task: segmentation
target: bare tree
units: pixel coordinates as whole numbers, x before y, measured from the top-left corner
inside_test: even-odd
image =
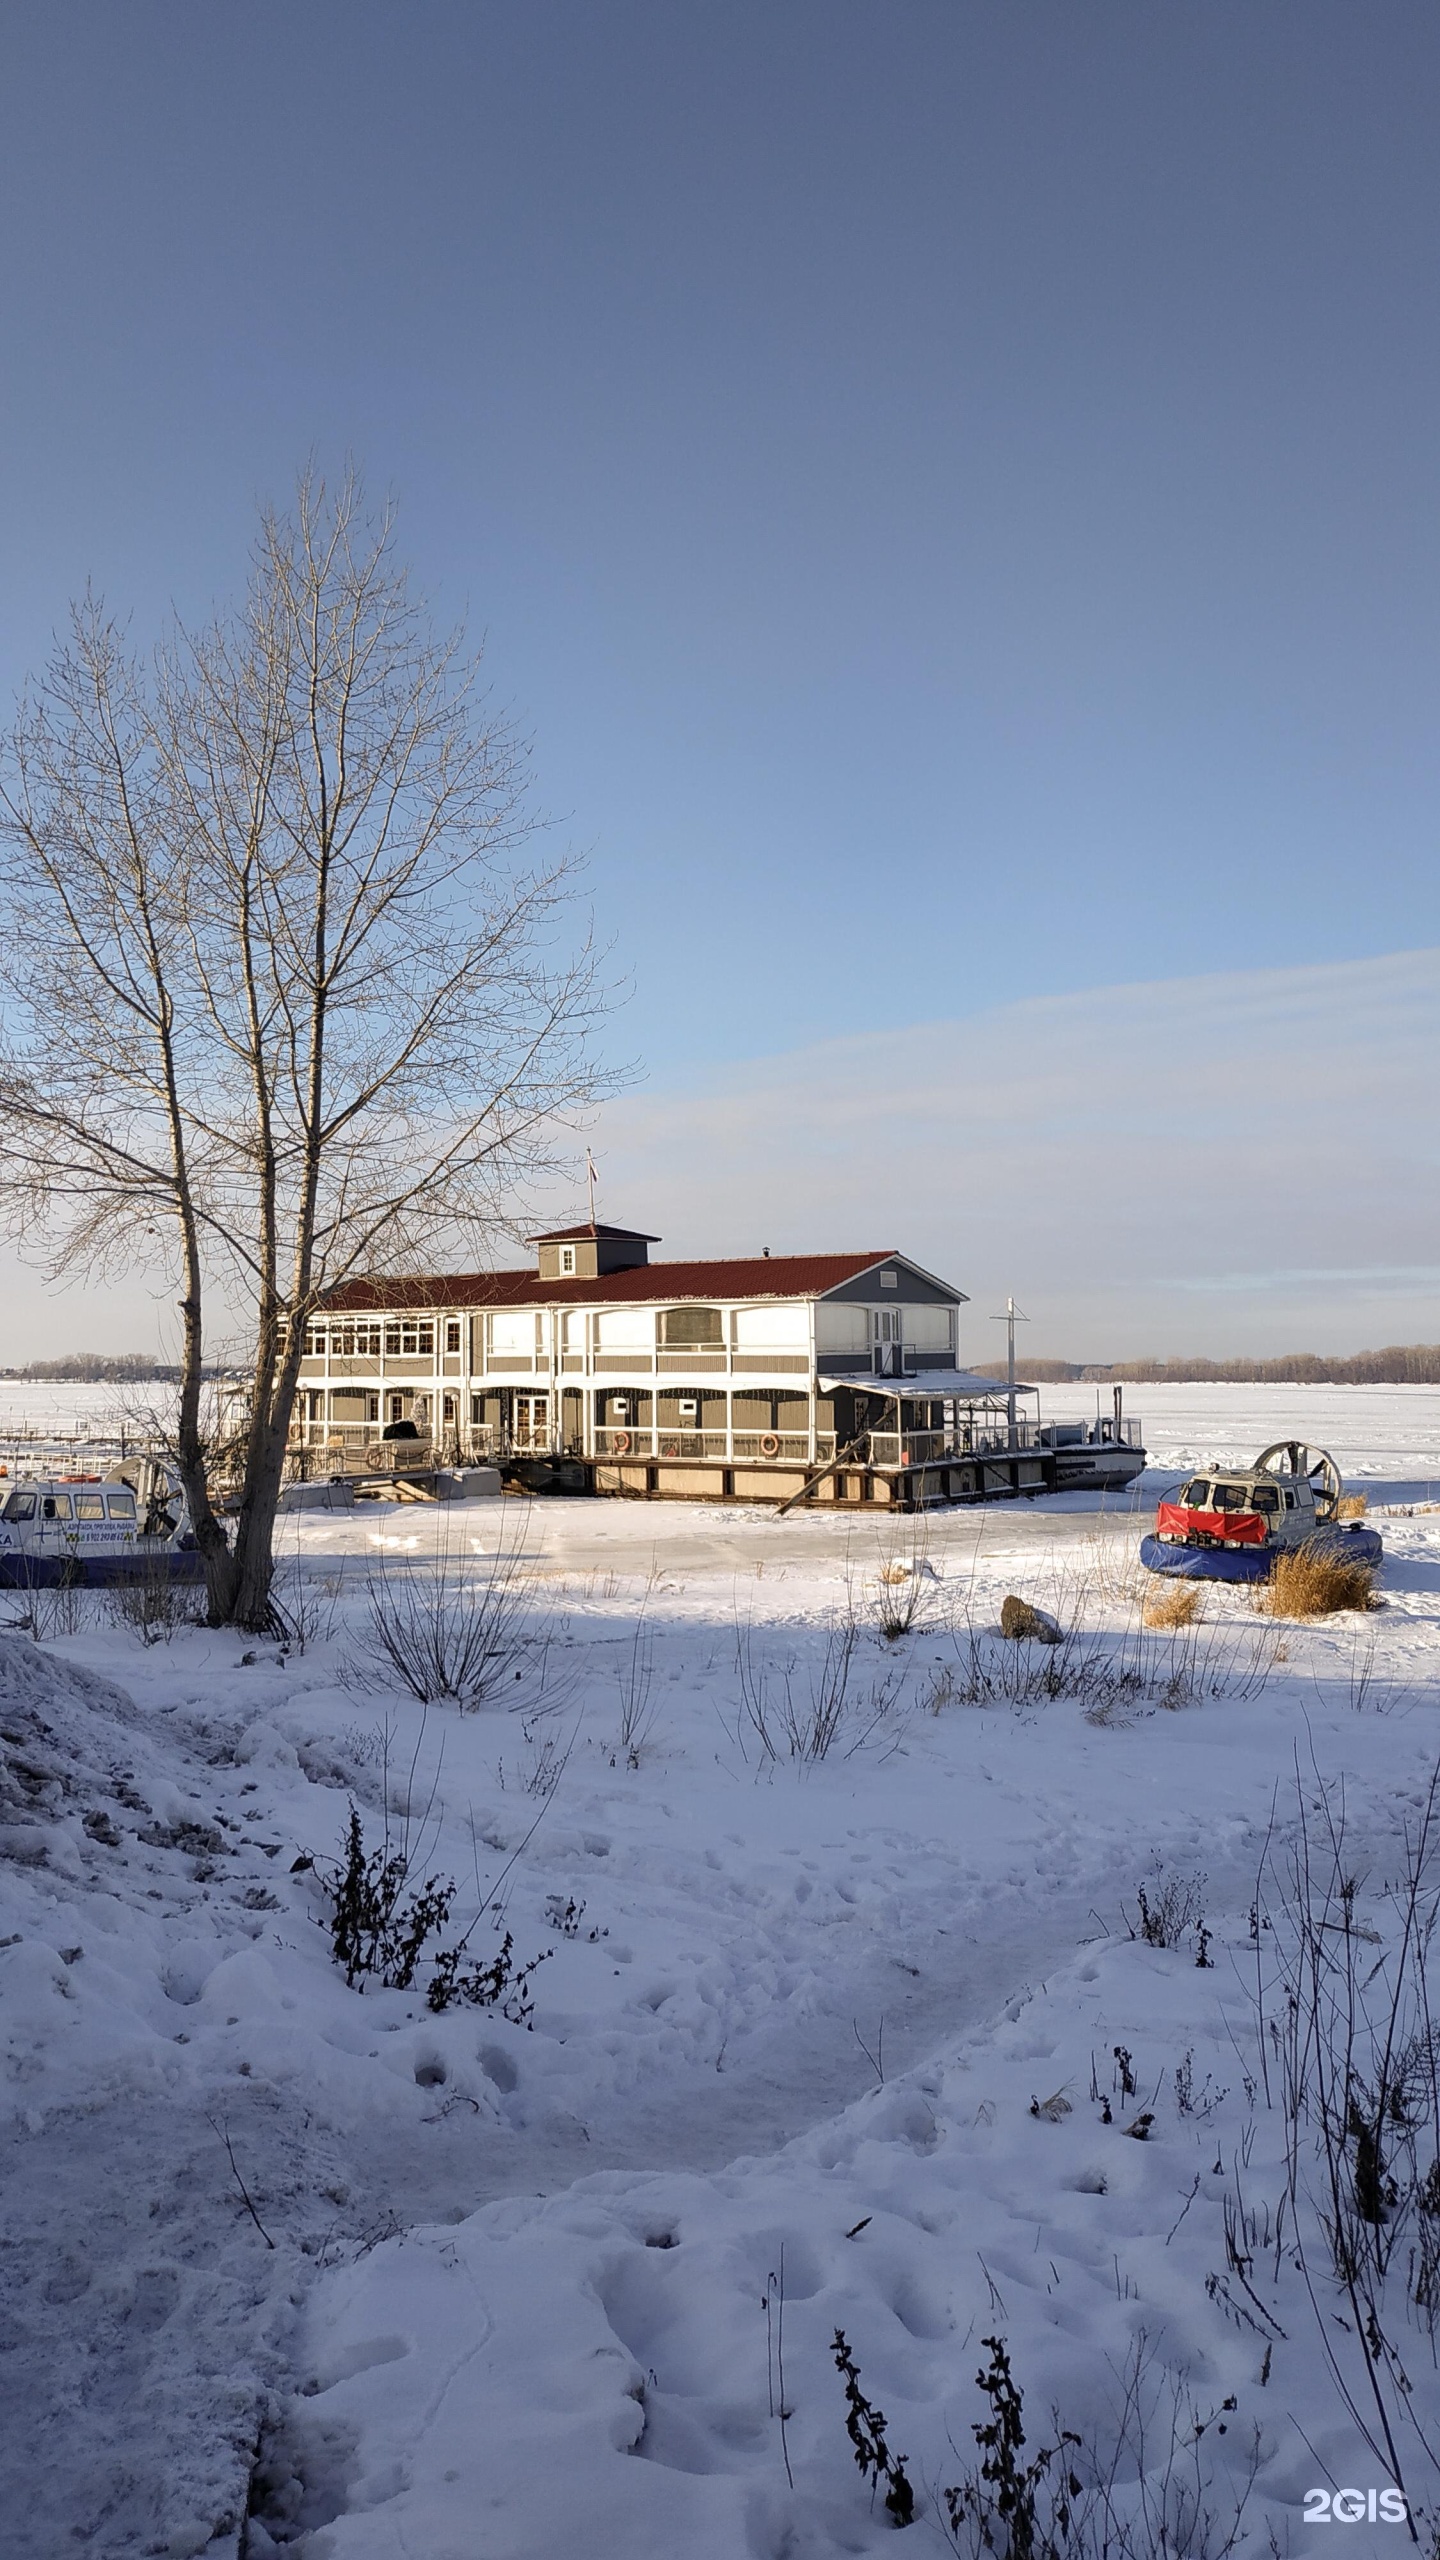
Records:
[[[0,1124],[0,1192],[21,1239],[44,1240],[56,1270],[158,1267],[178,1283],[183,1345],[177,1452],[205,1562],[212,1620],[269,1624],[272,1531],[306,1324],[328,1290],[354,1275],[397,1276],[460,1244],[481,1261],[520,1179],[544,1162],[554,1126],[600,1090],[589,1039],[599,1007],[592,948],[566,946],[573,885],[567,863],[527,865],[526,749],[489,711],[459,634],[437,635],[394,560],[391,516],[369,517],[353,478],[332,494],[307,475],[291,513],[262,516],[244,605],[197,635],[177,628],[148,661],[88,598],[12,733],[1,802],[10,855],[0,906],[7,1112]],[[205,1340],[231,1327],[238,1304],[255,1323],[253,1388],[233,1546],[211,1506],[200,1398]]]

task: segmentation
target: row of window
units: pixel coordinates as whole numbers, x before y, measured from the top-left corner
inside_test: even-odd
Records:
[[[436,1332],[434,1321],[414,1319],[316,1324],[307,1328],[305,1343],[306,1356],[324,1356],[328,1350],[331,1357],[426,1357],[434,1355]],[[461,1351],[461,1321],[452,1319],[444,1325],[444,1349],[453,1355]]]
[[[137,1515],[134,1494],[127,1490],[85,1492],[73,1494],[59,1492],[38,1495],[34,1490],[17,1490],[10,1493],[1,1516],[7,1522],[34,1521],[37,1516],[47,1521],[103,1522],[107,1518],[133,1524]]]
[[[1247,1512],[1274,1514],[1297,1507],[1295,1493],[1291,1488],[1266,1485],[1247,1486],[1230,1483],[1212,1483],[1206,1479],[1196,1479],[1181,1489],[1179,1499],[1182,1505],[1191,1509],[1238,1513]]]
[[[435,1323],[417,1318],[378,1321],[315,1322],[306,1329],[306,1356],[357,1357],[433,1357],[436,1335]],[[666,1348],[724,1347],[723,1311],[713,1307],[681,1307],[660,1313],[660,1342]],[[653,1340],[651,1310],[604,1311],[596,1320],[601,1339],[627,1348]],[[503,1352],[529,1351],[535,1342],[538,1317],[533,1311],[504,1311],[491,1317],[492,1347]],[[566,1345],[578,1349],[584,1341],[584,1315],[568,1310],[561,1322]],[[451,1355],[462,1350],[462,1321],[453,1318],[444,1322],[444,1350]]]
[[[821,1352],[863,1352],[871,1344],[901,1341],[925,1351],[944,1351],[953,1343],[952,1318],[948,1308],[867,1309],[857,1304],[817,1310]],[[437,1323],[417,1317],[315,1322],[306,1329],[305,1352],[310,1357],[434,1357]],[[593,1321],[595,1348],[604,1351],[652,1350],[656,1343],[656,1310],[645,1307],[561,1312],[561,1343],[568,1354],[584,1352],[587,1325]],[[809,1308],[802,1304],[735,1309],[729,1332],[735,1349],[805,1351],[810,1344]],[[727,1340],[726,1311],[720,1307],[691,1305],[661,1309],[658,1315],[658,1343],[666,1351],[723,1351]],[[545,1348],[549,1320],[540,1309],[499,1310],[488,1316],[490,1356],[531,1356]],[[455,1356],[463,1350],[463,1321],[451,1317],[440,1326],[445,1354]],[[484,1358],[477,1320],[476,1362]]]

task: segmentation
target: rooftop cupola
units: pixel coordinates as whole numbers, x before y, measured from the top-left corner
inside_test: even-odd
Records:
[[[648,1245],[658,1237],[602,1223],[588,1222],[530,1237],[529,1241],[538,1249],[538,1275],[543,1279],[589,1278],[645,1266],[648,1262]]]

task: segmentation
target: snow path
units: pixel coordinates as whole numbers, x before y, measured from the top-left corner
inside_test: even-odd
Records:
[[[962,1665],[945,1621],[993,1618],[1006,1588],[1056,1600],[1087,1576],[1095,1622],[1118,1625],[1127,1525],[1083,1504],[953,1516],[926,1525],[936,1577],[919,1630],[893,1647],[865,1638],[864,1681],[903,1668],[905,1703],[875,1748],[809,1772],[761,1770],[736,1747],[735,1614],[751,1622],[756,1652],[803,1693],[849,1574],[868,1613],[883,1535],[875,1526],[593,1503],[537,1506],[525,1532],[555,1611],[552,1720],[418,1712],[343,1673],[364,1638],[364,1560],[377,1549],[422,1574],[448,1522],[389,1512],[296,1528],[295,1555],[333,1623],[301,1661],[190,1632],[148,1653],[100,1616],[43,1648],[0,1640],[6,1750],[32,1772],[0,1817],[0,2025],[6,2069],[7,2240],[0,2258],[8,2555],[233,2552],[262,2410],[275,2415],[250,2560],[270,2545],[346,2560],[473,2560],[475,2514],[492,2515],[485,2555],[868,2550],[871,2535],[823,2378],[825,2320],[859,2326],[919,2444],[937,2391],[964,2438],[977,2247],[1019,2322],[1040,2407],[1060,2391],[1051,2295],[1030,2299],[1024,2253],[1053,2244],[1059,2189],[1004,2187],[1031,2133],[988,2136],[953,2074],[980,2071],[987,2106],[1027,2100],[1132,2033],[1150,1995],[1125,1940],[1076,1953],[1120,1916],[1154,1859],[1206,1879],[1206,1908],[1238,1944],[1273,1791],[1312,1750],[1377,1849],[1433,1754],[1440,1641],[1440,1517],[1386,1520],[1391,1603],[1381,1619],[1292,1635],[1262,1694],[1094,1725],[1074,1699],[1017,1709],[925,1704],[937,1673]],[[431,2017],[412,1995],[349,1992],[330,1966],[302,1853],[332,1851],[352,1795],[376,1827],[383,1785],[374,1730],[389,1712],[393,1790],[415,1747],[443,1871],[492,1882],[535,1821],[546,1733],[579,1739],[506,1889],[518,1956],[543,1951],[533,2035],[488,2011]],[[757,2299],[780,2239],[817,2281],[796,2330],[820,2524],[800,2530],[754,2417],[754,2313],[724,2310],[736,2265]],[[1422,1493],[1433,1419],[1388,1416],[1372,1448],[1312,1425],[1351,1470]],[[613,1765],[619,1684],[644,1609],[655,1725],[636,1771]],[[1107,2339],[1116,2280],[1097,2232],[1068,2330],[1074,2390]],[[1217,1986],[1192,1968],[1168,1979],[1148,2061],[1164,2072],[1215,2029],[1185,2007]],[[485,2487],[464,2447],[509,2431],[531,2468]],[[922,2255],[888,2222],[854,2300],[847,2228],[897,2212]],[[1207,1452],[1277,1436],[1260,1412],[1212,1418]],[[1219,2352],[1167,2278],[1154,2295],[1202,2363]],[[1053,2157],[1088,2175],[1079,2122],[1047,2133]],[[1217,1602],[1217,1642],[1251,1647],[1254,1620]],[[546,1927],[547,1901],[585,1904],[576,1940]],[[268,2250],[238,2194],[223,2129],[276,2248]],[[687,2234],[673,2254],[647,2245],[668,2214]],[[1351,1708],[1372,1646],[1375,1715]],[[866,2062],[884,2016],[885,2091]],[[644,2459],[613,2468],[627,2427]]]

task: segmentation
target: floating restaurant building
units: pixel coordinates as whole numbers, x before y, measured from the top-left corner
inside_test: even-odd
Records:
[[[502,1460],[530,1479],[636,1495],[895,1506],[1046,1490],[1055,1480],[1054,1457],[1034,1422],[1013,1420],[1004,1385],[959,1369],[958,1316],[966,1295],[896,1250],[668,1263],[648,1260],[655,1237],[598,1222],[537,1235],[534,1268],[393,1282],[355,1281],[331,1293],[308,1327],[291,1437],[296,1450],[323,1450],[348,1472],[397,1427],[447,1458]]]

